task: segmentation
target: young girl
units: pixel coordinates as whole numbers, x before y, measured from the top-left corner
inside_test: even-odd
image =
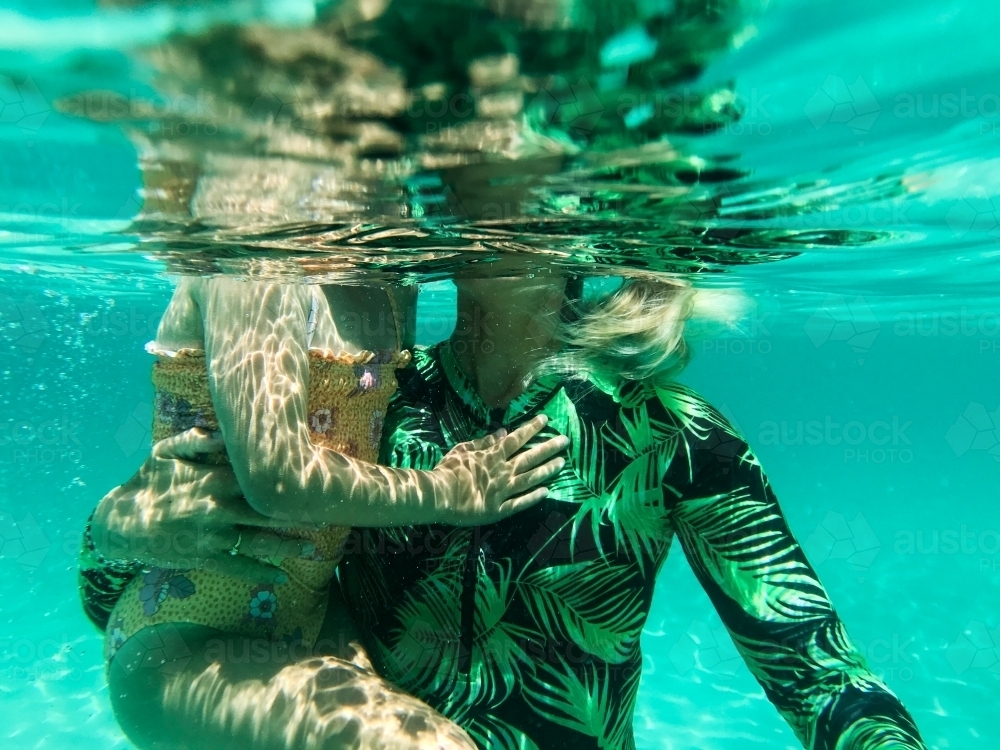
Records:
[[[152,377],[156,391],[153,442],[196,427],[215,432],[213,462],[231,462],[250,509],[276,523],[284,557],[266,558],[270,580],[248,580],[233,570],[163,567],[146,570],[129,584],[109,615],[106,638],[111,704],[124,731],[140,749],[371,747],[472,747],[465,733],[413,697],[399,695],[365,666],[332,656],[322,636],[325,624],[341,615],[329,602],[330,585],[350,526],[397,526],[435,522],[462,526],[491,523],[540,501],[547,491],[537,486],[562,469],[563,459],[554,457],[568,442],[560,437],[518,453],[546,422],[534,419],[507,436],[501,433],[456,447],[431,471],[398,470],[375,465],[386,406],[396,386],[395,370],[406,363],[397,293],[377,288],[305,286],[216,277],[183,279],[177,289],[150,350],[157,358]],[[179,726],[171,720],[179,704],[208,696],[212,709],[200,725]],[[235,537],[211,540],[228,546],[231,558],[262,552],[238,530]],[[291,704],[303,706],[292,717],[278,708]],[[117,512],[113,502],[102,504],[102,514]],[[100,513],[94,518],[94,535],[103,527]]]

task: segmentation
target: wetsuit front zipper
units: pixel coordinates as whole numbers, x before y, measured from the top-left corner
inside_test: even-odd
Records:
[[[459,672],[467,676],[471,669],[472,658],[475,636],[475,606],[476,588],[478,576],[478,562],[481,551],[481,526],[475,526],[472,531],[472,536],[466,556],[462,582],[460,634]]]

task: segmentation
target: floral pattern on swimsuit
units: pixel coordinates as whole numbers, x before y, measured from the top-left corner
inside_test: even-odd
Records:
[[[109,588],[87,611],[95,613],[112,603],[106,635],[106,653],[110,661],[128,638],[149,626],[181,622],[198,624],[247,637],[314,644],[325,616],[331,582],[349,531],[346,527],[325,526],[316,528],[272,529],[276,534],[304,541],[312,550],[308,556],[269,561],[281,567],[284,579],[273,584],[256,585],[205,569],[178,570],[155,568],[141,572],[135,580],[121,580],[120,596],[114,596],[119,580],[103,574],[100,561],[92,560],[95,546],[89,545],[86,571],[81,570],[81,583],[92,592],[98,583]],[[347,355],[311,350],[308,398],[308,422],[313,443],[367,461],[375,461],[383,416],[396,385],[395,370],[410,361],[407,353],[366,353]],[[195,426],[217,429],[218,423],[211,400],[204,352],[183,350],[170,356],[161,356],[154,367],[153,379],[156,393],[153,440],[159,440]],[[224,452],[212,458],[217,462],[227,461]]]

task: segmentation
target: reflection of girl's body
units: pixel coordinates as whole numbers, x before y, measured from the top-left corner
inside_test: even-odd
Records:
[[[415,699],[396,694],[358,659],[354,663],[329,656],[335,646],[324,634],[339,617],[338,606],[328,607],[330,586],[350,526],[392,526],[436,521],[466,525],[492,522],[542,499],[545,489],[530,489],[560,469],[563,460],[551,458],[565,443],[555,440],[513,456],[544,424],[537,420],[505,437],[495,436],[461,446],[431,471],[399,471],[375,465],[386,406],[395,387],[395,370],[409,360],[401,349],[394,297],[376,288],[290,286],[219,278],[184,280],[178,288],[151,349],[159,356],[152,375],[156,391],[154,441],[197,427],[220,431],[222,439],[205,436],[197,447],[214,450],[212,461],[230,460],[256,520],[210,541],[211,551],[228,548],[227,562],[213,567],[182,563],[172,548],[161,563],[132,580],[111,613],[106,638],[111,700],[123,729],[139,748],[247,747],[252,748],[373,747],[469,747],[462,731]],[[209,697],[208,710],[194,724],[184,706]],[[270,522],[274,531],[255,535],[249,528]],[[192,657],[181,668],[173,658],[180,650]]]

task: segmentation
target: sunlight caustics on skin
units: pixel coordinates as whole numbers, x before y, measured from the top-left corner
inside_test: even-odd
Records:
[[[356,750],[382,748],[421,750],[471,750],[474,746],[465,733],[417,699],[406,695],[378,677],[360,652],[345,654],[349,659],[318,655],[297,660],[285,644],[228,637],[208,629],[183,625],[176,628],[193,655],[140,667],[116,662],[110,675],[111,693],[120,721],[141,747],[195,750],[237,747],[249,750]],[[149,693],[157,685],[161,697]]]
[[[348,525],[374,525],[418,523],[431,518],[460,524],[470,512],[478,523],[488,521],[494,493],[504,494],[495,519],[544,497],[540,489],[517,497],[552,473],[557,463],[543,463],[560,449],[561,443],[550,444],[551,451],[523,454],[508,465],[508,458],[523,446],[520,435],[511,435],[475,454],[466,449],[454,451],[434,472],[402,472],[351,459],[345,455],[315,446],[310,438],[306,395],[309,379],[309,357],[304,338],[309,308],[309,288],[215,279],[195,296],[206,320],[216,321],[206,332],[205,348],[214,400],[224,407],[219,410],[220,425],[232,462],[251,506],[267,515],[278,513],[291,520]]]

